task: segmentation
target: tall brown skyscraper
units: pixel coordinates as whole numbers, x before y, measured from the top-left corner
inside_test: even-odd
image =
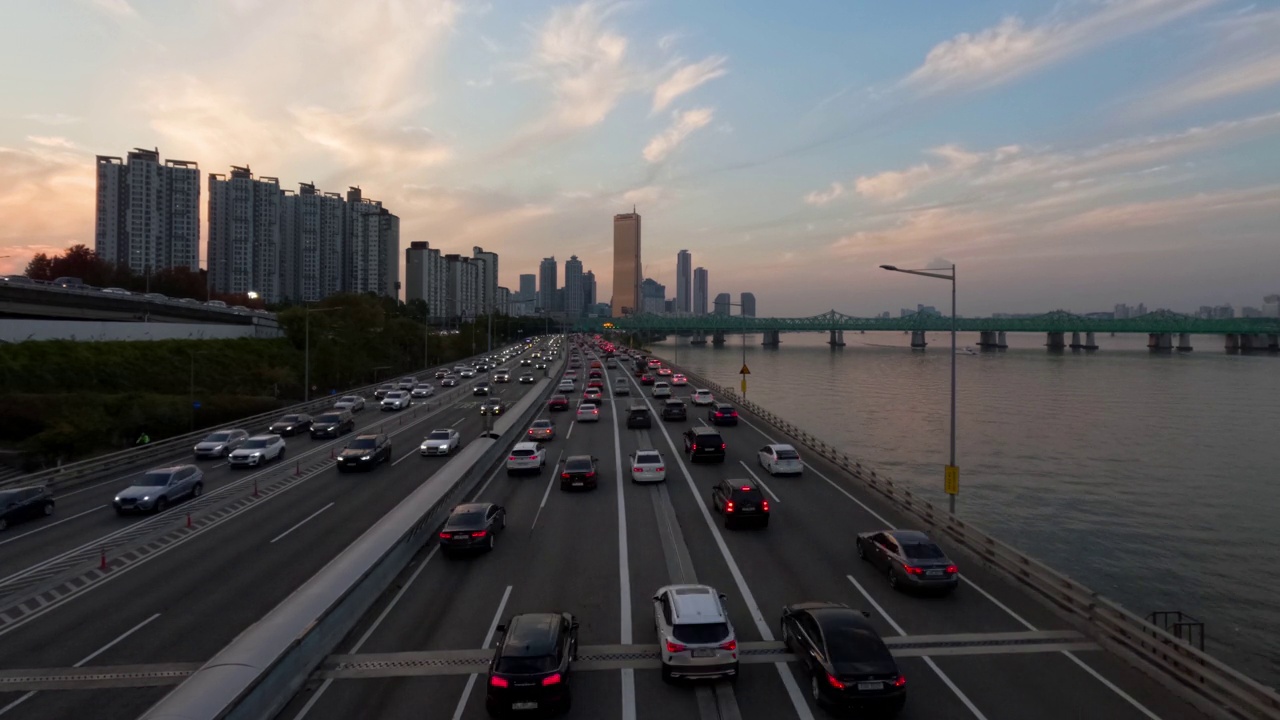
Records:
[[[613,278],[612,317],[619,317],[639,312],[641,307],[640,292],[642,267],[641,258],[641,218],[633,209],[633,213],[614,215]]]

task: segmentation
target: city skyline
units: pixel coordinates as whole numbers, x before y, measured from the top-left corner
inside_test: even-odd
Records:
[[[31,255],[95,242],[95,158],[140,146],[216,171],[247,164],[273,175],[338,188],[356,180],[401,217],[401,245],[424,240],[458,253],[477,245],[504,257],[498,286],[509,287],[553,251],[599,270],[598,299],[612,297],[610,238],[600,219],[638,207],[647,220],[644,275],[679,289],[673,255],[686,248],[733,293],[769,287],[803,288],[766,297],[765,315],[804,316],[832,309],[865,316],[890,308],[947,304],[946,289],[877,270],[883,262],[910,268],[955,261],[960,271],[960,312],[969,315],[1073,307],[1102,311],[1125,298],[1141,298],[1151,307],[1251,306],[1276,290],[1270,268],[1280,266],[1280,145],[1273,141],[1280,128],[1280,9],[1236,0],[1134,0],[1020,3],[1015,13],[990,0],[938,8],[924,22],[901,6],[815,4],[802,10],[754,2],[729,17],[713,8],[658,0],[650,4],[525,4],[494,13],[491,3],[437,0],[361,5],[249,0],[174,8],[155,0],[67,0],[5,8],[0,26],[10,67],[33,67],[3,80],[8,110],[0,119],[0,253],[0,273],[20,272]],[[753,52],[762,25],[779,29],[796,50],[776,59]],[[203,195],[196,230],[205,246],[208,218]]]

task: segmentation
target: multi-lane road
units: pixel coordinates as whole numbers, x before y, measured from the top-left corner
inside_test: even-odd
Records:
[[[832,600],[870,611],[873,623],[885,638],[969,634],[976,645],[991,637],[983,654],[949,654],[945,637],[923,643],[939,646],[935,656],[901,656],[909,690],[903,718],[1186,719],[1202,716],[1160,685],[1098,648],[1067,652],[1049,643],[1034,654],[1000,649],[1000,634],[1073,628],[1008,582],[981,567],[961,565],[962,585],[949,597],[916,597],[893,592],[883,576],[857,561],[853,543],[856,533],[906,524],[902,517],[824,461],[808,457],[802,477],[768,477],[756,463],[756,451],[768,442],[789,440],[745,412],[740,426],[721,428],[729,453],[723,465],[691,465],[684,456],[680,432],[706,415],[691,405],[689,422],[662,422],[655,411],[652,430],[626,430],[625,409],[634,403],[656,404],[623,366],[606,372],[606,389],[620,376],[630,378],[632,395],[607,399],[599,424],[578,424],[570,413],[542,413],[556,421],[558,435],[547,445],[548,469],[538,476],[509,477],[499,468],[473,493],[476,499],[506,506],[508,526],[490,555],[446,559],[429,544],[337,651],[354,655],[479,649],[492,645],[496,625],[521,612],[570,611],[578,617],[580,646],[656,644],[651,597],[657,588],[675,581],[707,583],[725,593],[740,642],[777,640],[780,608],[802,600]],[[756,720],[824,717],[809,697],[810,683],[794,663],[743,663],[738,683],[715,690],[662,683],[657,669],[641,668],[576,673],[571,717],[596,719],[741,718]],[[408,671],[400,678],[311,680],[280,716],[288,720],[345,720],[349,718],[484,718],[484,675],[415,676]],[[773,506],[771,525],[765,530],[725,530],[708,508],[711,485],[723,478],[742,478],[764,486]],[[575,453],[598,456],[603,477],[597,491],[561,493],[557,481],[560,461]],[[639,448],[656,448],[665,455],[668,480],[662,485],[633,485],[627,458]],[[236,591],[214,591],[203,612],[221,618],[220,608],[235,601]],[[137,622],[162,609],[147,603],[121,624]],[[217,643],[193,644],[207,653]],[[322,527],[335,528],[333,516]]]
[[[373,399],[356,417],[357,431],[338,440],[311,440],[306,434],[289,438],[286,460],[257,470],[233,470],[220,461],[201,461],[205,474],[204,495],[197,500],[177,504],[159,516],[117,517],[109,504],[112,496],[134,476],[107,478],[59,496],[57,517],[16,527],[0,538],[0,608],[0,657],[0,669],[56,668],[204,662],[287,596],[448,461],[442,457],[421,457],[417,447],[431,428],[456,428],[465,442],[483,431],[479,402],[467,386],[447,397],[443,392],[408,411],[381,412]],[[0,694],[0,718],[91,717],[105,719],[136,717],[169,690],[165,687]],[[393,460],[367,473],[337,473],[330,456],[357,434],[379,429],[391,436]],[[514,382],[494,386],[512,404],[535,386]],[[108,570],[99,571],[104,547]]]

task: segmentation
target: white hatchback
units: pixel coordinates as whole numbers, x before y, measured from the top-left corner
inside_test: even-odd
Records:
[[[803,463],[798,453],[793,446],[786,444],[771,444],[765,446],[758,451],[758,460],[760,465],[772,475],[783,474],[803,474]]]
[[[714,404],[714,398],[710,390],[704,389],[697,389],[692,395],[692,401],[694,405],[707,406]]]
[[[506,468],[508,475],[514,474],[518,472],[531,471],[539,474],[545,465],[545,449],[536,442],[519,442],[513,448],[507,457]]]
[[[578,423],[587,422],[599,422],[599,408],[593,404],[584,402],[578,406],[576,414],[576,419]]]
[[[634,483],[664,482],[666,478],[665,463],[661,454],[658,450],[650,449],[641,449],[630,455],[631,477]]]
[[[652,397],[657,398],[670,398],[672,395],[672,389],[670,384],[666,382],[655,382],[652,389]]]

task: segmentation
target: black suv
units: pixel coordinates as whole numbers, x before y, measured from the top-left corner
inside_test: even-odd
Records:
[[[354,431],[354,420],[350,412],[345,410],[336,410],[321,414],[314,419],[310,429],[311,438],[337,437],[343,434]]]
[[[708,410],[708,422],[713,425],[729,425],[736,426],[738,423],[738,414],[736,410],[732,405],[725,403],[716,403],[713,407]]]
[[[0,532],[12,524],[34,518],[54,515],[55,503],[51,491],[45,486],[32,486],[23,488],[16,488],[0,490]]]
[[[651,416],[648,407],[641,405],[633,405],[629,408],[626,425],[628,429],[652,428],[652,423]]]
[[[691,462],[707,461],[724,463],[726,455],[726,445],[718,431],[708,427],[699,426],[687,429],[683,435],[685,452],[689,454]]]
[[[310,415],[304,414],[290,414],[285,416],[269,427],[269,432],[284,436],[289,436],[309,431],[313,421]]]
[[[597,458],[587,455],[576,455],[566,458],[560,481],[560,490],[565,491],[575,488],[594,489],[598,486]]]
[[[577,656],[577,635],[579,624],[572,614],[567,613],[532,613],[513,616],[506,625],[499,625],[496,630],[504,635],[496,649],[488,671],[486,702],[486,710],[491,717],[505,717],[516,711],[529,710],[547,710],[560,714],[567,712],[570,706],[570,681],[571,662]]]
[[[721,513],[724,517],[724,526],[729,529],[740,523],[751,523],[763,527],[768,527],[770,510],[769,503],[759,488],[744,480],[729,479],[718,481],[711,489],[711,507],[713,511]]]
[[[349,443],[337,456],[337,467],[340,472],[352,469],[372,469],[380,463],[391,460],[391,444],[388,436],[384,434],[368,434],[358,436]]]
[[[683,400],[677,399],[667,399],[661,410],[661,416],[664,421],[683,421],[687,420],[687,407]]]

